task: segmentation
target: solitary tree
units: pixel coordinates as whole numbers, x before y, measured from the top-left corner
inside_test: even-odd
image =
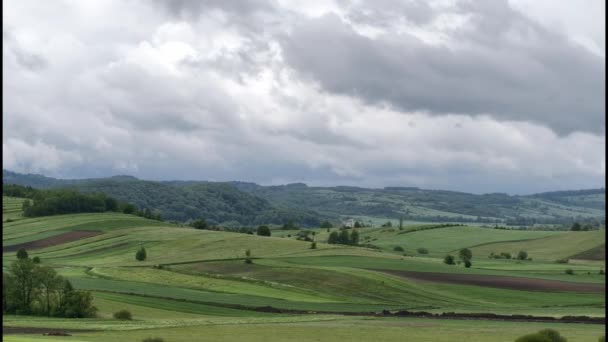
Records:
[[[361,228],[361,224],[357,221],[355,221],[354,226],[354,228]]]
[[[517,259],[522,260],[526,260],[528,256],[527,252],[522,250],[518,252]]]
[[[17,258],[20,259],[26,259],[28,258],[28,254],[26,250],[24,248],[20,248],[17,253]]]
[[[196,229],[208,229],[208,225],[205,219],[203,218],[197,220],[192,223],[192,227],[193,227]]]
[[[459,251],[459,257],[463,262],[470,261],[472,258],[472,253],[468,248],[464,248]]]
[[[41,260],[38,256],[34,256],[36,257],[33,257],[32,261],[36,264],[38,264],[42,261]]]
[[[402,215],[399,219],[399,230],[402,230],[403,228],[403,219]]]
[[[446,255],[444,259],[444,263],[450,265],[454,265],[455,263],[454,257],[451,255]]]
[[[248,248],[245,253],[246,257],[245,259],[245,263],[250,264],[252,264],[252,259],[250,258],[251,254],[251,252]]]
[[[571,226],[571,231],[581,231],[581,227],[582,228],[580,223],[576,222]]]
[[[347,230],[345,229],[339,233],[338,239],[338,243],[341,244],[349,244],[349,235]]]
[[[142,246],[136,253],[135,257],[137,261],[142,261],[146,260],[147,256],[146,249]]]
[[[348,242],[352,245],[356,245],[355,246],[359,244],[359,234],[357,230],[353,230],[351,233],[350,237],[350,241]]]
[[[311,242],[310,250],[311,249],[316,249],[317,247],[316,246],[316,242],[312,241],[314,242]]]
[[[257,228],[257,235],[260,236],[271,236],[271,232],[268,226],[262,225]]]
[[[331,232],[328,239],[328,243],[331,244],[337,244],[339,239],[339,235],[336,231],[332,231],[334,232]]]

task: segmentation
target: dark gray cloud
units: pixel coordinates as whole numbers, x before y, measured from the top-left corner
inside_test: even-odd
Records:
[[[6,169],[75,178],[130,174],[143,178],[171,179],[245,180],[266,184],[301,182],[323,185],[412,186],[482,192],[526,193],[535,191],[602,186],[605,172],[605,136],[595,112],[603,107],[603,83],[596,72],[603,71],[605,62],[555,31],[511,10],[505,2],[461,2],[391,1],[315,1],[85,1],[49,3],[32,0],[14,0],[5,5],[3,105],[3,161]],[[567,134],[557,135],[547,127]]]
[[[389,34],[372,39],[358,33],[350,26],[332,14],[307,20],[295,27],[292,34],[281,41],[287,63],[305,75],[319,82],[327,91],[359,97],[371,103],[387,102],[402,110],[422,110],[434,113],[490,114],[500,120],[525,120],[547,125],[562,134],[578,130],[604,133],[604,120],[605,104],[602,99],[605,91],[604,60],[569,42],[565,37],[550,32],[513,10],[504,1],[488,1],[462,5],[457,10],[471,14],[470,22],[455,32],[454,37],[462,44],[449,47],[428,44],[407,33],[397,35]]]

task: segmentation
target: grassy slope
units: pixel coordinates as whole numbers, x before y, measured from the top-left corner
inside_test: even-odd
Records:
[[[223,307],[229,305],[271,306],[320,311],[376,311],[386,308],[404,308],[437,311],[517,313],[560,316],[570,314],[603,315],[605,296],[598,294],[545,293],[438,284],[424,284],[364,269],[369,268],[404,269],[445,272],[465,272],[462,267],[444,265],[438,257],[402,257],[393,253],[318,243],[318,249],[310,250],[308,242],[276,237],[267,238],[242,234],[193,230],[119,214],[81,214],[19,220],[4,224],[3,245],[34,240],[49,234],[73,230],[92,229],[104,231],[102,235],[30,252],[41,257],[43,262],[57,266],[60,273],[71,279],[76,287],[95,290],[95,303],[100,309],[99,319],[77,320],[30,318],[7,316],[4,325],[86,328],[104,328],[109,332],[80,334],[76,337],[85,341],[117,340],[132,341],[148,336],[160,335],[171,341],[185,341],[202,332],[213,340],[221,340],[222,336],[237,336],[234,329],[246,325],[251,340],[263,339],[272,340],[269,335],[272,330],[298,331],[303,340],[313,340],[318,336],[365,340],[375,331],[376,340],[392,339],[399,334],[418,334],[420,322],[443,327],[442,333],[429,328],[420,333],[420,340],[438,340],[459,334],[468,341],[484,340],[490,332],[478,330],[474,322],[464,322],[354,318],[326,315],[297,316],[269,314]],[[598,265],[583,264],[570,266],[582,271],[569,278],[554,264],[535,262],[520,265],[513,261],[478,259],[473,269],[465,270],[472,273],[502,274],[581,281],[604,282],[603,277],[583,274],[583,270],[596,270]],[[462,230],[446,235],[459,242],[442,242],[441,231],[452,232],[448,228],[401,234],[377,230],[369,231],[381,241],[427,233],[435,236],[433,248],[437,251],[463,247],[465,243],[491,240],[475,228],[466,227],[468,239],[457,239],[464,234]],[[523,331],[522,324],[484,322],[504,331],[506,336],[516,336],[535,329]],[[596,326],[584,329],[564,325],[559,331],[570,331],[574,341],[599,331]],[[133,310],[136,320],[122,323],[111,318],[111,313],[120,308]],[[141,243],[148,249],[149,261],[135,262],[134,252]],[[503,241],[521,237],[509,234],[522,232],[486,230],[482,233],[497,233]],[[252,249],[254,265],[244,265],[243,260],[245,249]],[[155,264],[171,264],[164,270],[147,267]],[[3,254],[5,262],[12,261],[14,254]],[[541,325],[523,324],[527,328]]]

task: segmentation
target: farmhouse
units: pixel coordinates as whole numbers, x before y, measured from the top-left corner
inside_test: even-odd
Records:
[[[353,218],[348,218],[344,220],[342,220],[342,223],[343,227],[353,228],[355,222]]]

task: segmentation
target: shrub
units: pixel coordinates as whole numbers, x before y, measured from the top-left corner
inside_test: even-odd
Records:
[[[164,339],[159,337],[148,337],[141,341],[144,342],[164,342]]]
[[[251,258],[246,258],[245,261],[246,264],[252,264],[253,262]]]
[[[575,272],[571,269],[567,269],[566,268],[565,273],[569,275],[573,275],[574,273]]]
[[[503,257],[507,259],[511,259],[511,257],[512,257],[510,253],[506,252],[502,252],[500,255],[502,256],[500,257]]]
[[[310,249],[316,249],[317,247],[316,246],[316,242],[313,241],[311,244]]]
[[[562,264],[566,264],[570,261],[569,260],[568,258],[564,258],[562,259],[556,260],[556,263]]]
[[[528,257],[528,255],[526,251],[521,250],[521,252],[520,250],[517,256],[517,259],[522,260],[526,260]]]
[[[115,319],[124,320],[132,320],[132,315],[130,312],[130,311],[124,309],[114,313],[113,316]]]
[[[525,335],[517,339],[515,342],[567,342],[567,339],[560,335],[556,330],[550,329],[544,329],[536,333]]]
[[[470,268],[472,264],[470,261],[471,260],[467,260],[464,262],[464,266],[467,268]]]
[[[38,264],[42,261],[41,260],[38,256],[36,256],[32,259],[33,263]]]
[[[605,273],[603,269],[600,269],[599,273],[600,275],[604,275]]]
[[[10,222],[13,222],[14,220],[10,218],[9,218],[4,221],[8,223]]]
[[[418,248],[417,251],[419,254],[427,254],[429,253],[428,249],[424,248]]]
[[[20,259],[26,259],[28,258],[28,254],[26,250],[23,248],[22,248],[18,250],[17,254],[17,258]]]
[[[464,248],[459,251],[459,258],[464,262],[465,262],[472,259],[472,253],[468,248]]]
[[[393,250],[397,252],[402,252],[405,250],[400,246],[395,246]]]
[[[257,235],[260,236],[271,236],[271,232],[268,226],[262,225],[257,228]]]
[[[453,265],[455,264],[455,260],[453,256],[451,255],[446,255],[444,259],[444,263],[449,265]]]
[[[142,246],[136,253],[135,257],[137,261],[142,261],[146,260],[147,256],[147,254],[145,248]]]

